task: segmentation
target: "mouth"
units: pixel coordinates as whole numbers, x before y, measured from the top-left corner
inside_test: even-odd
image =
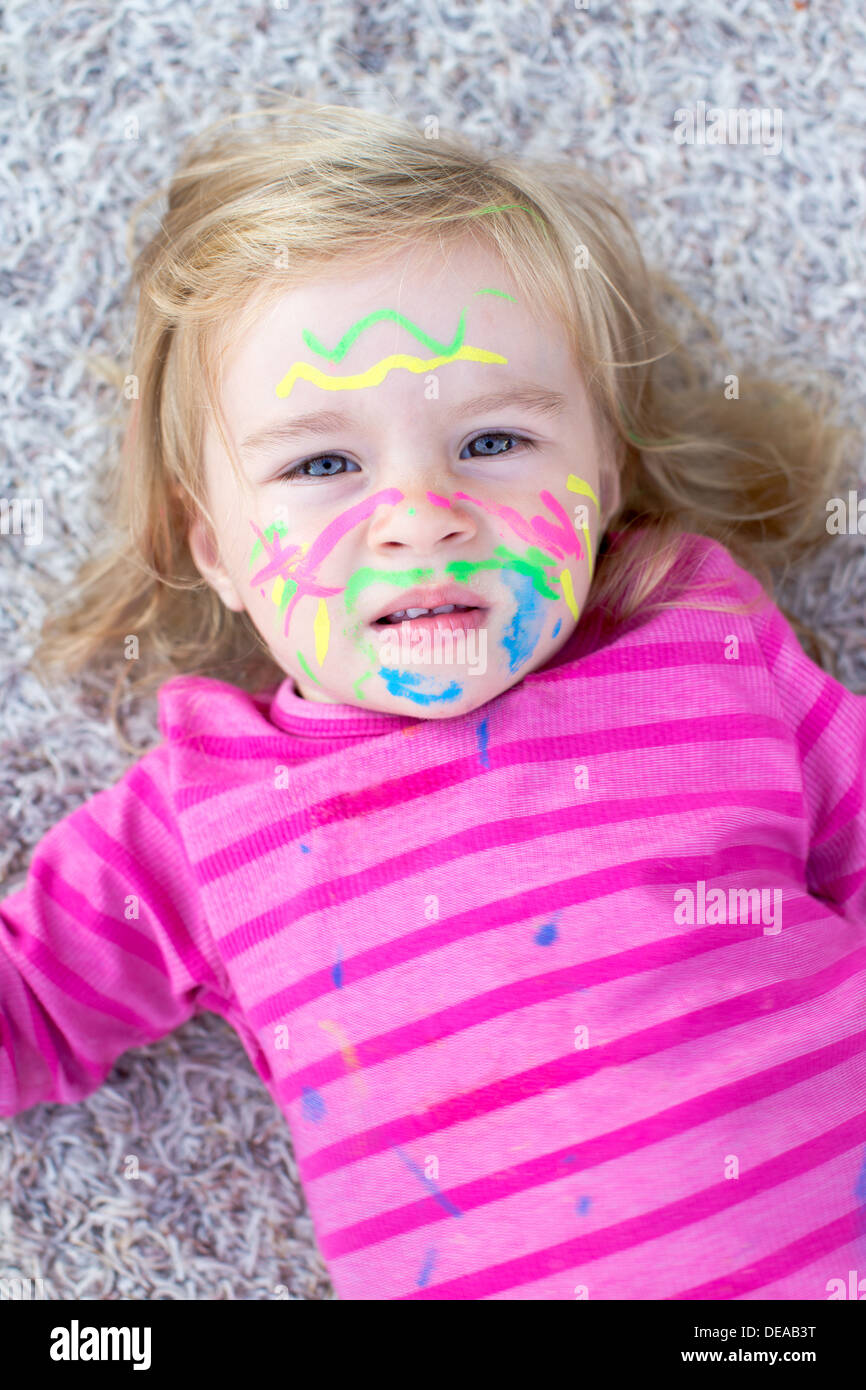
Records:
[[[410,591],[391,601],[388,607],[381,610],[378,615],[370,620],[370,626],[380,629],[395,626],[409,625],[432,630],[436,628],[458,630],[481,626],[490,608],[480,597],[462,586],[447,586],[441,589]]]

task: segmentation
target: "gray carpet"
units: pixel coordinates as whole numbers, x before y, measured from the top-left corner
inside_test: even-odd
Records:
[[[726,336],[732,372],[742,360],[758,362],[807,387],[822,370],[838,382],[842,418],[862,431],[866,422],[864,298],[866,15],[859,0],[823,5],[794,0],[588,4],[492,0],[242,3],[14,0],[1,19],[0,382],[1,497],[43,499],[43,542],[1,535],[0,708],[2,715],[0,894],[21,886],[32,849],[57,819],[118,778],[131,761],[71,684],[46,692],[25,671],[46,588],[63,588],[100,531],[94,479],[116,434],[114,391],[85,370],[85,351],[126,360],[133,322],[120,303],[126,279],[125,224],[133,203],[167,175],[185,138],[224,113],[255,107],[264,88],[404,115],[421,126],[427,115],[502,150],[567,155],[608,176],[638,224],[646,256],[670,269]],[[227,1024],[209,1017],[122,1059],[103,1088],[77,1106],[39,1106],[0,1125],[0,1274],[43,1278],[45,1297],[59,1299],[327,1299],[335,1297],[312,1236],[286,1126]],[[839,536],[787,585],[784,596],[835,648],[844,682],[866,691],[866,558],[863,537]],[[768,155],[755,145],[680,145],[673,139],[674,112],[700,102],[727,107],[764,107],[782,111],[783,150]],[[849,484],[866,499],[862,451]],[[140,715],[141,737],[155,725],[152,708]],[[126,1177],[133,1155],[141,1177]],[[134,115],[139,138],[125,136]]]

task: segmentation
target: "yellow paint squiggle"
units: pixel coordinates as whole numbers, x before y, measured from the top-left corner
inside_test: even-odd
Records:
[[[586,481],[573,474],[569,474],[566,481],[566,485],[568,489],[580,495],[588,496],[600,513],[600,503],[594,491]],[[591,539],[589,529],[585,526],[582,531],[587,550],[589,574],[591,578],[593,571],[593,560]]]
[[[567,488],[579,494],[589,496],[596,506],[600,511],[600,503],[595,493],[589,484],[584,480],[573,474],[569,474],[566,481]]]
[[[568,569],[563,569],[560,576],[563,595],[575,621],[579,618],[579,609],[575,599],[571,576]]]
[[[391,370],[401,368],[417,374],[428,371],[457,360],[466,360],[496,364],[506,364],[508,359],[498,354],[482,349],[464,345],[455,353],[425,360],[413,355],[394,354],[380,360],[363,373],[333,377],[329,376],[313,365],[302,361],[295,362],[289,371],[276,387],[276,395],[281,398],[289,395],[296,381],[302,379],[327,390],[354,390],[380,384]]]

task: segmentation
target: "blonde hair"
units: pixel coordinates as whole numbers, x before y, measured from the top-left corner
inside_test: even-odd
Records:
[[[724,398],[725,353],[711,324],[661,272],[649,272],[629,220],[596,179],[564,163],[485,155],[458,137],[426,133],[389,116],[297,100],[223,118],[190,143],[171,181],[160,226],[134,258],[131,288],[140,291],[130,372],[111,364],[105,373],[135,399],[123,449],[110,464],[107,537],[103,549],[83,566],[64,606],[46,616],[31,666],[43,679],[50,671],[83,672],[105,656],[119,663],[109,705],[116,729],[118,704],[182,672],[209,675],[254,691],[284,678],[246,613],[229,611],[196,570],[187,541],[188,525],[198,513],[215,530],[206,502],[202,442],[207,407],[237,472],[219,401],[219,368],[230,342],[274,299],[341,257],[359,265],[422,241],[443,247],[470,236],[498,252],[530,302],[545,307],[566,329],[616,476],[602,474],[602,523],[595,569],[583,615],[612,630],[635,614],[683,600],[667,590],[690,530],[716,539],[772,593],[771,565],[793,563],[826,537],[823,504],[835,485],[847,430],[827,423],[826,414],[780,383],[740,371],[741,398]],[[164,190],[159,188],[134,209],[127,234],[131,261],[138,218]],[[684,310],[694,327],[679,337],[668,318]],[[689,603],[731,612],[746,610],[693,595]],[[138,637],[139,660],[122,660],[123,642]]]

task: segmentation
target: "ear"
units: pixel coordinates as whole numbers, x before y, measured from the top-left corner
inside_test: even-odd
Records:
[[[234,582],[221,562],[210,528],[204,518],[198,517],[191,524],[188,535],[189,549],[196,566],[202,576],[218,595],[226,607],[233,611],[243,611],[245,606],[235,586]]]

